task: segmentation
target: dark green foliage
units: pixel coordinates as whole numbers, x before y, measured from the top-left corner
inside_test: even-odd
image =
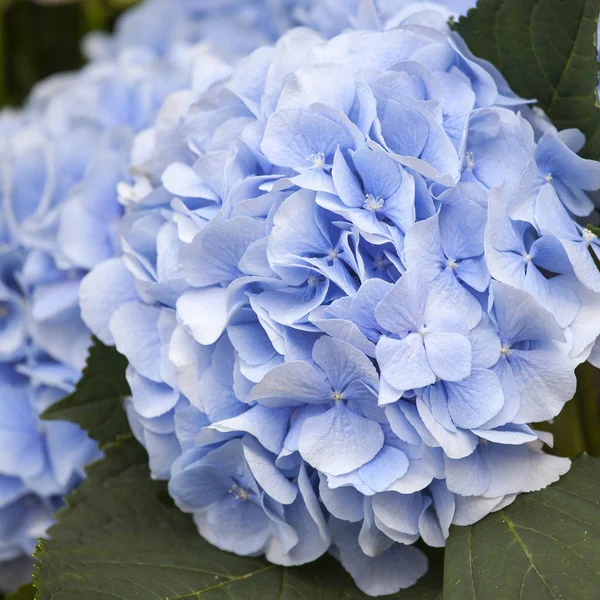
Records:
[[[20,105],[37,82],[55,73],[79,69],[85,63],[80,47],[82,36],[94,29],[110,29],[119,13],[133,4],[136,0],[88,0],[42,5],[30,0],[0,0],[0,105]]]
[[[600,5],[600,0],[479,0],[477,6],[455,24],[455,28],[463,37],[475,55],[488,60],[500,70],[515,92],[528,99],[536,99],[558,129],[579,128],[586,134],[587,142],[582,154],[595,159],[600,158],[600,112],[596,106],[598,78],[597,50],[595,45],[596,27]]]
[[[6,600],[34,600],[37,590],[32,584],[28,584],[23,586],[18,590],[12,594],[6,595]]]

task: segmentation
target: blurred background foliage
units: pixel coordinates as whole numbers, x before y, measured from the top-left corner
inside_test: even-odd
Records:
[[[80,46],[82,37],[91,30],[111,30],[119,13],[134,4],[136,0],[0,0],[0,106],[19,106],[36,82],[56,72],[78,69],[84,62]]]
[[[0,106],[20,106],[36,82],[54,73],[76,69],[85,62],[81,51],[81,41],[84,35],[92,30],[111,30],[119,14],[139,0],[0,0]],[[594,456],[600,456],[600,371],[586,363],[577,368],[578,386],[576,397],[566,405],[561,414],[549,423],[538,424],[537,428],[554,433],[556,446],[551,451],[559,455],[573,457],[585,451]]]

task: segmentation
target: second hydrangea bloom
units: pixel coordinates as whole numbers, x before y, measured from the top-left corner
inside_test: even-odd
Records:
[[[153,124],[157,110],[171,92],[188,87],[196,77],[193,58],[199,56],[224,71],[255,47],[274,40],[294,22],[291,5],[260,0],[250,3],[234,0],[227,3],[149,0],[124,15],[111,36],[87,38],[85,45],[92,62],[79,71],[50,78],[36,86],[22,111],[3,111],[0,119],[2,167],[0,173],[3,210],[0,216],[0,462],[0,591],[12,590],[31,578],[33,553],[37,538],[43,536],[63,498],[84,478],[84,465],[101,456],[95,443],[73,424],[41,421],[40,416],[45,409],[72,391],[84,365],[92,334],[81,319],[78,297],[81,278],[94,266],[121,251],[118,230],[124,207],[118,202],[117,183],[132,181],[126,169],[134,135]],[[224,37],[236,43],[217,44]]]
[[[575,391],[574,368],[587,359],[600,331],[600,323],[581,321],[598,303],[598,277],[588,250],[597,251],[597,239],[571,217],[591,209],[584,191],[600,188],[600,164],[576,156],[580,136],[574,131],[557,132],[517,98],[494,68],[472,56],[461,39],[444,27],[425,27],[416,10],[382,25],[380,19],[327,41],[312,29],[295,29],[244,59],[232,74],[207,62],[193,89],[169,97],[153,129],[138,136],[133,151],[134,183],[119,186],[127,211],[120,228],[122,255],[99,265],[82,281],[81,298],[84,320],[105,343],[114,344],[130,361],[128,376],[133,394],[127,408],[132,428],[149,453],[153,476],[169,480],[169,490],[180,508],[193,514],[201,534],[221,548],[242,554],[263,554],[275,564],[299,565],[332,551],[368,595],[389,594],[414,583],[428,568],[424,555],[412,545],[421,537],[430,546],[443,546],[451,524],[467,525],[506,505],[520,493],[548,486],[568,469],[569,461],[544,454],[541,446],[552,441],[530,425],[557,415]]]

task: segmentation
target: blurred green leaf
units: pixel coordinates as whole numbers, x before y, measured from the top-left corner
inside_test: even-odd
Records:
[[[34,600],[37,590],[32,584],[28,584],[23,586],[13,593],[6,596],[6,600]]]
[[[110,30],[119,14],[134,4],[137,0],[83,0],[68,3],[58,2],[33,2],[29,0],[0,0],[0,105],[18,105],[22,103],[33,86],[39,81],[55,73],[79,69],[85,62],[81,52],[81,42],[84,35],[94,29]]]

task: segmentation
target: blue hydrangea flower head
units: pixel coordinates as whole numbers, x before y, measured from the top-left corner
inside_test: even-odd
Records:
[[[305,3],[293,16],[306,23],[246,56],[233,68],[199,57],[189,89],[169,96],[151,128],[135,137],[129,178],[118,186],[124,211],[118,234],[119,255],[96,266],[80,285],[83,320],[104,342],[114,344],[129,360],[128,378],[133,392],[127,410],[134,434],[148,450],[153,477],[165,479],[179,508],[192,514],[201,534],[219,547],[245,555],[263,554],[274,564],[302,564],[330,551],[368,595],[390,594],[413,584],[427,569],[426,558],[414,542],[443,547],[451,524],[468,525],[511,503],[518,494],[544,488],[566,472],[570,462],[542,451],[553,440],[531,424],[556,416],[575,391],[575,367],[590,357],[600,331],[600,319],[588,317],[599,307],[599,279],[588,250],[598,251],[597,239],[574,219],[591,209],[585,192],[599,188],[598,163],[577,158],[582,135],[572,130],[560,132],[513,93],[495,68],[474,56],[446,23],[447,7],[397,2]]]

